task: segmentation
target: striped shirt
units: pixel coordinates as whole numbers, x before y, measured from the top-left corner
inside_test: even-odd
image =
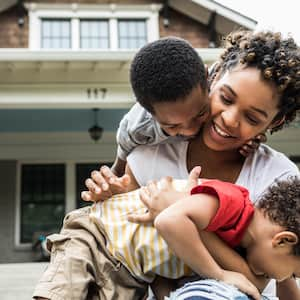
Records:
[[[188,276],[193,274],[191,270],[179,259],[171,251],[164,240],[158,233],[152,224],[142,224],[132,223],[127,220],[128,213],[143,213],[147,211],[144,205],[140,200],[139,189],[128,193],[116,195],[103,202],[99,202],[93,207],[92,211],[93,217],[100,218],[106,232],[107,238],[107,248],[114,257],[124,264],[133,276],[149,283],[153,281],[156,275],[175,279],[184,276]],[[182,189],[187,181],[179,181],[175,180],[177,190]]]

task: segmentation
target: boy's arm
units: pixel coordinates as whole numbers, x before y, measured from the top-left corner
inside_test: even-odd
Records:
[[[266,286],[268,284],[269,280],[262,276],[258,276],[253,273],[249,267],[245,259],[244,259],[235,251],[231,248],[214,233],[206,231],[201,231],[200,235],[204,244],[212,256],[220,266],[224,269],[242,273],[262,292]]]
[[[117,156],[111,168],[112,173],[119,177],[123,176],[125,173],[126,164],[126,160],[124,160],[120,158]]]
[[[277,284],[277,295],[280,300],[299,300],[300,298],[300,290],[294,278],[290,278],[278,283]]]
[[[218,209],[219,202],[216,196],[204,194],[197,194],[177,202],[170,206],[156,217],[154,224],[158,231],[166,241],[175,254],[179,257],[197,273],[206,277],[213,278],[235,285],[243,291],[256,299],[260,299],[259,293],[255,286],[241,274],[224,270],[218,265],[202,242],[199,232],[203,231],[208,225],[210,221],[216,213]]]
[[[177,280],[166,278],[160,276],[156,276],[155,280],[151,283],[151,289],[154,295],[156,300],[163,300],[170,295],[170,293],[178,288]]]
[[[136,147],[140,145],[155,145],[160,143],[168,138],[168,136],[164,134],[160,127],[160,126],[150,113],[143,108],[139,103],[136,103],[130,110],[121,120],[117,131],[116,138],[118,147],[117,150],[117,157],[125,161],[130,152]]]

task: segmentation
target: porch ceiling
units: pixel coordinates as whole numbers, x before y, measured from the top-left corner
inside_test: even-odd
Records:
[[[116,70],[129,69],[130,64],[136,52],[135,50],[129,51],[98,51],[100,50],[92,51],[73,51],[39,50],[17,49],[0,49],[0,71],[16,71],[24,69],[41,71],[39,70],[58,69],[56,70],[66,71],[74,69],[82,69],[95,71],[99,70],[108,69]],[[202,49],[197,49],[198,53],[207,64],[211,63],[217,59],[222,49],[208,49],[204,48]]]

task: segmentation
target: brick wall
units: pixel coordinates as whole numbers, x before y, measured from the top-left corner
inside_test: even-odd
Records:
[[[174,36],[178,36],[187,40],[196,48],[204,48],[208,47],[209,39],[208,34],[208,30],[206,26],[170,8],[169,9],[169,26],[164,28],[162,15],[160,18],[160,36],[163,37],[171,35]]]
[[[169,11],[169,16],[170,26],[166,28],[163,25],[163,19],[160,15],[159,25],[160,31],[160,36],[163,37],[170,35],[181,37],[190,41],[193,46],[199,48],[208,46],[208,31],[206,26],[170,8]],[[21,27],[18,26],[18,13],[16,6],[0,14],[0,48],[28,48],[28,15],[25,16],[25,24]],[[79,1],[73,0],[52,0],[51,3],[94,3],[105,4],[109,3],[130,4],[139,4],[162,3],[164,1],[154,0],[116,0],[112,1],[104,0],[83,0]],[[49,0],[35,0],[36,3],[49,3]]]
[[[28,48],[28,18],[29,17],[25,16],[25,22],[23,27],[19,27],[18,22],[18,12],[16,6],[0,14],[0,48]]]

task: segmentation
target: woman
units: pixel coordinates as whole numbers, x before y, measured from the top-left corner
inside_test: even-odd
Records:
[[[262,132],[268,131],[275,132],[293,120],[300,107],[300,57],[299,50],[292,39],[283,40],[279,34],[268,32],[264,33],[236,32],[226,38],[225,50],[211,81],[210,97],[211,105],[211,115],[199,136],[191,141],[185,141],[155,146],[140,146],[133,151],[128,158],[127,174],[131,176],[131,188],[141,185],[145,185],[148,181],[170,175],[176,178],[186,178],[190,170],[199,164],[202,168],[201,176],[205,178],[215,178],[243,185],[250,190],[251,198],[254,202],[265,189],[276,180],[281,180],[291,175],[299,175],[298,168],[282,154],[262,144],[254,154],[246,158],[239,154],[238,149],[247,141]],[[278,285],[278,295],[283,299],[297,299],[299,292],[296,288],[294,281],[288,280]],[[211,247],[212,255],[218,255],[216,249],[220,247]],[[93,173],[93,178],[97,183],[100,174]],[[113,176],[104,172],[104,178]],[[283,292],[287,287],[290,292]]]

